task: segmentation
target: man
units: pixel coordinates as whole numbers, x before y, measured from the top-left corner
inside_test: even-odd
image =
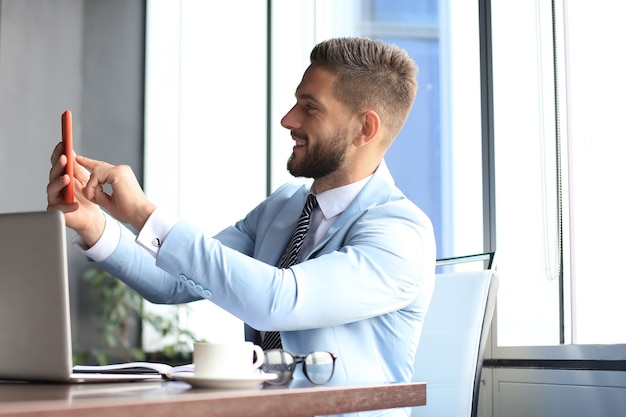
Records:
[[[211,238],[186,221],[171,217],[147,200],[129,166],[117,166],[77,156],[74,170],[76,202],[63,205],[61,191],[70,181],[63,171],[67,161],[60,143],[53,151],[47,207],[64,211],[67,225],[77,231],[82,249],[99,266],[121,279],[149,300],[158,303],[182,303],[207,298],[260,331],[279,331],[284,349],[299,354],[322,349],[339,355],[333,381],[410,381],[414,355],[434,284],[435,244],[430,219],[395,187],[383,157],[406,120],[417,91],[416,66],[404,50],[380,42],[358,38],[341,38],[320,43],[311,52],[311,61],[296,91],[296,103],[281,121],[295,142],[287,167],[293,175],[314,178],[311,188],[294,184],[283,185],[240,221]],[[294,265],[277,267],[296,227],[308,194],[315,194],[319,205],[312,211],[310,225]],[[118,222],[130,224],[138,232],[137,237]],[[101,185],[109,184],[113,192],[107,194]]]

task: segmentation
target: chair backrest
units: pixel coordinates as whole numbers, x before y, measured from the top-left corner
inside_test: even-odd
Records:
[[[422,381],[427,383],[427,406],[415,407],[412,411],[412,416],[476,417],[478,409],[478,394],[485,347],[494,309],[498,283],[497,273],[493,270],[437,273],[433,297],[425,321],[415,360],[413,381]]]

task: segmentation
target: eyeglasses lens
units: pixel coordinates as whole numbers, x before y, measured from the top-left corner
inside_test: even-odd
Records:
[[[283,384],[291,379],[295,365],[295,358],[288,352],[280,350],[269,350],[265,352],[265,360],[262,367],[263,371],[267,373],[274,373],[278,375],[277,379],[269,381],[272,384]]]
[[[331,353],[322,351],[315,351],[307,355],[304,360],[304,370],[305,374],[310,381],[315,384],[326,384],[331,378],[334,371],[334,358]]]

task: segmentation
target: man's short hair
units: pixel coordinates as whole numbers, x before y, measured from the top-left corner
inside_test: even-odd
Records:
[[[369,109],[376,111],[381,119],[381,123],[388,131],[389,136],[385,138],[389,145],[397,135],[406,121],[415,98],[418,86],[416,77],[418,69],[415,63],[405,50],[391,44],[365,38],[348,37],[330,39],[315,46],[310,55],[311,65],[321,67],[337,75],[334,90],[336,97],[356,113]]]

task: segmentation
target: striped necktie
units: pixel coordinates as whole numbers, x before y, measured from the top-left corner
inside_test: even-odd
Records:
[[[277,266],[281,268],[287,268],[297,263],[297,257],[309,227],[312,212],[318,205],[315,195],[309,193],[305,205],[299,218],[294,232],[289,243],[282,254]],[[264,334],[262,345],[263,350],[276,349],[282,349],[279,331],[269,331]]]

